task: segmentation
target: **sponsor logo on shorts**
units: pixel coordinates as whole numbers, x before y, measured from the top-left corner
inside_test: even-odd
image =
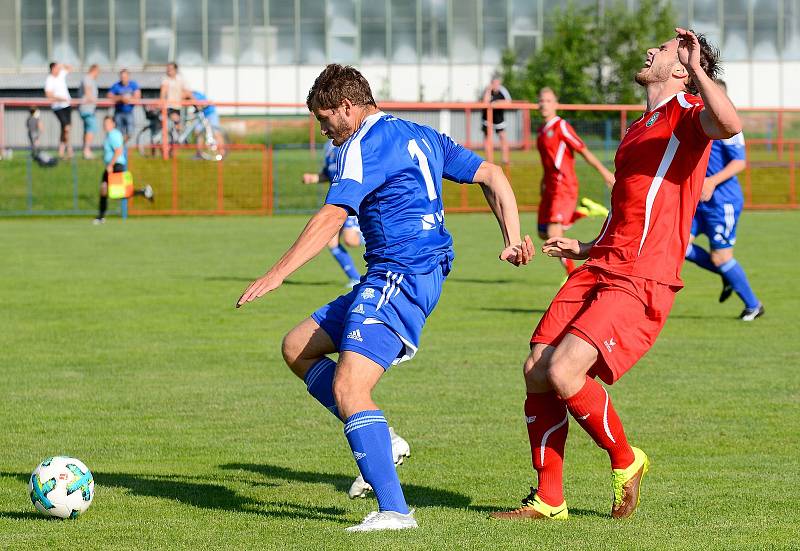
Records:
[[[375,296],[375,291],[372,287],[367,287],[362,291],[361,296],[362,298],[366,300],[373,299]]]
[[[348,334],[346,338],[348,339],[355,340],[359,342],[363,342],[363,338],[362,337],[359,329],[355,329]]]
[[[366,453],[362,452],[354,451],[353,453],[354,457],[357,461],[362,459],[366,457],[367,455]]]
[[[363,304],[359,303],[352,311],[353,314],[364,314],[365,312]]]
[[[535,422],[536,418],[536,416],[526,416],[526,422],[527,424],[531,424]]]
[[[612,352],[612,348],[617,344],[614,339],[613,337],[611,338],[603,341],[603,343],[609,352]]]

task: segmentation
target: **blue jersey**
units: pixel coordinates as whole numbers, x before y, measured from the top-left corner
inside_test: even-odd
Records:
[[[743,134],[739,133],[731,138],[713,141],[706,173],[706,177],[719,173],[733,160],[745,160],[745,143]],[[737,204],[743,202],[743,194],[737,177],[733,176],[716,187],[712,197],[709,201],[699,203],[698,210],[715,210],[721,208],[725,204]]]
[[[365,259],[369,270],[389,270],[401,273],[425,274],[453,260],[452,239],[444,224],[444,208],[442,200],[442,177],[459,182],[471,182],[482,161],[480,157],[434,129],[378,112],[366,118],[353,135],[339,148],[337,171],[326,198],[326,203],[344,207],[352,214],[358,215],[366,246]]]
[[[207,117],[216,113],[216,107],[212,104],[203,107],[202,110],[203,114]],[[198,91],[192,91],[191,94],[193,98],[202,101],[206,101],[209,99],[205,95]]]
[[[333,182],[337,165],[338,147],[333,145],[333,141],[329,140],[324,144],[324,151],[323,164],[321,169],[321,173],[324,174],[329,182]]]

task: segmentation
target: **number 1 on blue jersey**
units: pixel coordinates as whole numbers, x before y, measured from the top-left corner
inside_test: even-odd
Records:
[[[414,139],[409,140],[407,148],[411,158],[417,160],[424,179],[429,200],[434,201],[437,197],[436,189],[428,161],[427,157]]]

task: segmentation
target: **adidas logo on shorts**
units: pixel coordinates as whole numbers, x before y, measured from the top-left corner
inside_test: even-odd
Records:
[[[353,453],[354,457],[357,461],[366,457],[368,455],[367,454],[362,452],[354,451]]]
[[[349,339],[355,340],[359,342],[363,342],[363,338],[362,337],[359,329],[355,329],[348,334],[346,338]]]
[[[363,304],[359,303],[352,311],[353,314],[364,314],[365,312]]]

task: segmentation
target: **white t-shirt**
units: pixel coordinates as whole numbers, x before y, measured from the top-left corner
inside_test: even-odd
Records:
[[[55,97],[68,99],[65,101],[62,100],[53,102],[51,105],[53,111],[71,106],[69,100],[71,98],[66,81],[66,77],[69,72],[63,69],[55,76],[49,74],[46,79],[45,86],[45,92],[51,92]]]
[[[167,87],[166,96],[167,103],[170,108],[180,109],[184,91],[188,86],[186,82],[180,74],[177,74],[174,78],[166,77],[162,80],[162,86],[166,84]]]

